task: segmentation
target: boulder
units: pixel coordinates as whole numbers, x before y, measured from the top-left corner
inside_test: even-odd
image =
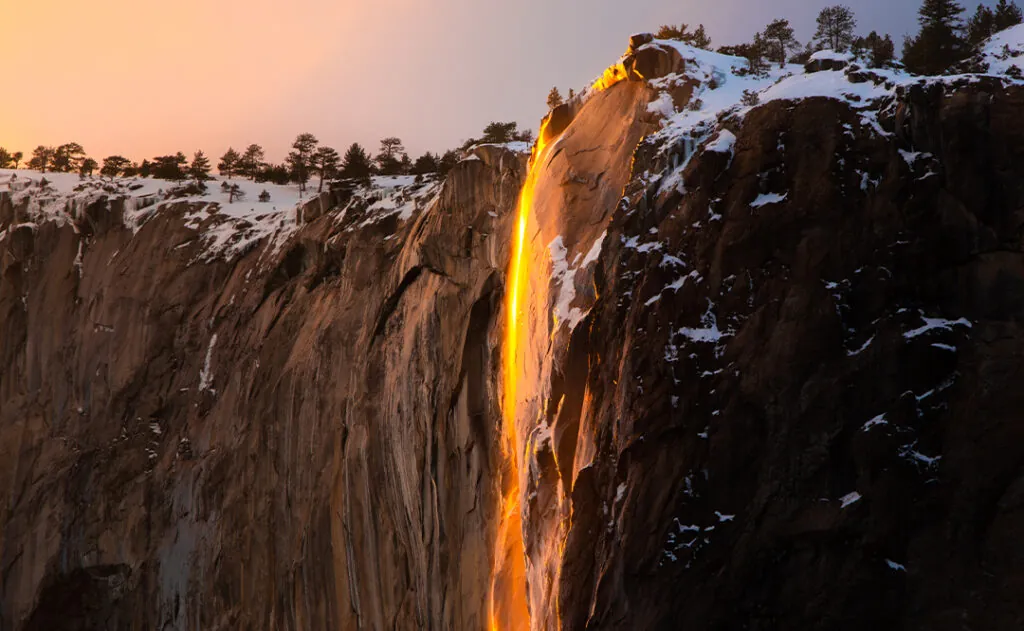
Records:
[[[638,34],[635,34],[630,37],[626,55],[631,54],[643,46],[653,41],[654,39],[654,35],[650,33],[642,33]]]
[[[678,52],[674,47],[666,47],[650,44],[639,49],[624,62],[628,77],[632,80],[643,80],[648,81],[664,77],[671,74],[682,72],[685,68],[685,62]]]

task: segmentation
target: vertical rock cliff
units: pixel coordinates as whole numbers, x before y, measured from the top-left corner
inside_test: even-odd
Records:
[[[266,218],[223,219],[223,209],[190,201],[143,204],[128,192],[43,203],[31,190],[0,192],[0,533],[0,626],[4,629],[714,629],[1015,628],[1024,617],[1018,598],[1024,494],[1022,369],[1024,301],[1024,89],[1004,75],[919,79],[837,58],[757,76],[742,71],[743,61],[637,35],[626,54],[588,92],[548,115],[533,158],[504,146],[480,146],[443,181],[325,194],[269,228]],[[522,291],[510,318],[510,261],[521,244]]]
[[[507,251],[507,218],[516,201],[524,159],[511,151],[495,150],[459,165],[442,189],[432,184],[420,192],[423,208],[379,218],[375,197],[339,208],[304,224],[281,248],[259,247],[233,259],[203,259],[206,245],[186,219],[197,210],[189,203],[163,205],[136,231],[107,218],[120,203],[98,199],[80,219],[4,225],[0,394],[3,398],[0,479],[8,493],[2,518],[4,628],[236,629],[241,628],[483,628],[493,528],[498,319]],[[7,197],[9,215],[24,215]]]

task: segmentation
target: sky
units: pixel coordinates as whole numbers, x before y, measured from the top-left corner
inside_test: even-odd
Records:
[[[776,16],[791,19],[801,43],[812,37],[817,11],[837,0],[33,0],[0,0],[0,38],[4,52],[0,67],[0,146],[29,153],[35,146],[79,142],[96,159],[119,153],[135,160],[181,151],[189,155],[198,148],[217,157],[229,146],[263,145],[270,160],[282,160],[296,134],[310,132],[341,151],[355,141],[375,152],[383,136],[399,136],[412,156],[457,146],[493,120],[514,120],[536,130],[550,87],[582,89],[623,53],[630,33],[656,30],[661,23],[705,24],[715,46],[745,41]],[[857,14],[861,34],[874,30],[891,33],[899,46],[903,35],[915,31],[918,0],[844,0]],[[962,2],[972,12],[978,2]]]

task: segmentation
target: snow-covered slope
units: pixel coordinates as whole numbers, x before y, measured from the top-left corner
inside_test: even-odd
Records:
[[[982,63],[987,65],[987,72],[1000,75],[1013,74],[1019,78],[1024,72],[1024,23],[1002,31],[991,38],[987,45],[983,47],[980,57]]]
[[[232,179],[229,184],[238,186],[242,193],[233,199],[221,185],[227,181],[217,177],[206,183],[207,189],[204,194],[189,194],[179,185],[172,182],[150,178],[119,178],[81,177],[71,173],[42,173],[26,170],[0,170],[0,192],[9,192],[15,207],[22,208],[25,215],[21,219],[36,223],[48,220],[74,223],[90,205],[105,199],[124,199],[124,224],[135,232],[155,213],[174,204],[188,203],[191,209],[186,219],[205,241],[207,257],[222,256],[231,257],[247,250],[252,244],[268,237],[280,243],[297,228],[295,207],[300,202],[299,187],[257,183],[242,179]],[[269,201],[261,202],[258,197],[265,190],[270,196]]]
[[[48,220],[74,223],[90,205],[105,199],[124,199],[124,225],[137,232],[154,214],[187,203],[188,212],[186,220],[204,242],[204,259],[219,257],[231,258],[244,253],[263,239],[276,248],[298,229],[301,217],[300,208],[317,197],[314,186],[303,196],[296,185],[282,186],[236,178],[231,180],[216,177],[206,183],[206,193],[198,194],[172,182],[150,178],[81,178],[76,174],[0,169],[0,194],[9,193],[14,206],[22,209],[21,222],[37,223]],[[436,182],[417,183],[413,176],[382,176],[372,178],[369,186],[356,187],[337,217],[343,218],[349,210],[361,212],[359,225],[368,225],[395,214],[404,222],[433,199],[438,187]],[[237,185],[242,194],[230,195],[225,185]],[[268,201],[259,201],[264,190],[270,196]]]
[[[671,186],[682,188],[682,172],[690,158],[708,141],[713,142],[705,150],[731,151],[731,146],[721,138],[730,125],[739,123],[752,108],[774,101],[823,97],[842,101],[858,112],[862,121],[880,135],[887,135],[878,122],[878,116],[900,91],[914,84],[939,82],[952,83],[973,82],[981,79],[982,74],[964,74],[936,77],[923,77],[909,74],[899,68],[869,68],[865,60],[829,51],[816,53],[808,65],[773,65],[761,73],[751,73],[746,59],[705,51],[673,40],[655,40],[637,49],[656,48],[677,53],[683,61],[683,70],[651,81],[651,85],[660,90],[660,97],[650,104],[649,111],[662,117],[662,129],[649,140],[666,152],[683,157],[676,170],[664,178],[661,184],[663,190]],[[1017,81],[1017,74],[1024,66],[1024,24],[999,33],[984,48],[985,65],[976,68],[979,72],[1000,77],[1007,81]],[[692,86],[692,94],[682,104],[673,101],[673,96],[686,86]],[[664,176],[652,175],[653,180]]]

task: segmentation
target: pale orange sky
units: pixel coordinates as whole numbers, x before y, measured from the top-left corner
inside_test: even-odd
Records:
[[[49,0],[0,0],[0,146],[29,153],[36,145],[79,141],[94,158],[119,153],[136,160],[181,150],[189,155],[198,148],[218,157],[229,144],[240,148],[254,141],[266,147],[269,159],[281,160],[295,134],[308,131],[341,150],[355,140],[375,151],[380,137],[400,135],[412,155],[454,147],[492,120],[516,120],[523,126],[536,128],[550,86],[580,89],[620,55],[631,32],[655,29],[660,23],[704,22],[717,45],[745,40],[775,16],[790,17],[802,40],[810,36],[816,11],[829,0]],[[861,30],[880,29],[899,37],[912,28],[918,0],[847,0],[861,18]]]

